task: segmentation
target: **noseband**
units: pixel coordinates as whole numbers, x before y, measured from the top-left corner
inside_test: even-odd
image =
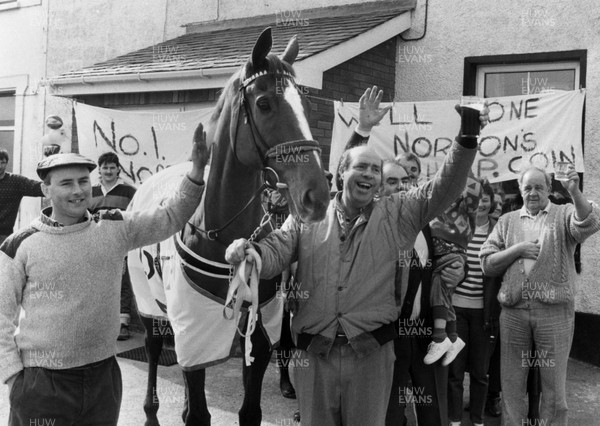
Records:
[[[289,80],[299,92],[293,75],[285,71],[281,73],[270,73],[266,71],[261,71],[243,80],[240,86],[240,102],[235,117],[239,117],[239,112],[243,110],[245,117],[244,124],[249,125],[253,144],[262,164],[262,184],[239,212],[219,228],[207,231],[203,230],[189,222],[188,223],[192,228],[192,234],[195,230],[205,234],[209,240],[217,240],[220,233],[235,221],[259,196],[265,190],[269,188],[276,190],[288,189],[288,185],[280,180],[279,176],[275,170],[267,165],[269,159],[276,158],[286,152],[300,153],[310,151],[322,152],[318,142],[314,140],[300,140],[284,142],[271,147],[264,140],[257,127],[246,97],[246,88],[259,77],[270,75],[279,78]],[[237,142],[237,131],[238,123],[234,128],[234,133],[231,138],[231,149],[236,160],[243,164],[238,158],[236,150]],[[251,240],[255,238],[268,221],[264,216],[259,227],[252,233]],[[274,185],[269,179],[269,173],[274,176]]]

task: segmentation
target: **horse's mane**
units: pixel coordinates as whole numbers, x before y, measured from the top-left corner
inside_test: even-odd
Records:
[[[254,73],[263,70],[274,73],[281,73],[285,72],[289,73],[295,77],[296,75],[292,66],[274,54],[268,54],[264,61],[263,65],[260,69],[254,70],[249,59],[245,64],[241,66],[239,70],[234,73],[221,91],[216,105],[209,121],[214,122],[218,120],[222,112],[230,90],[238,90],[240,82],[249,77]]]

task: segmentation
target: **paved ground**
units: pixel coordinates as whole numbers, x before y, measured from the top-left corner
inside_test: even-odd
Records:
[[[226,363],[207,369],[207,397],[212,416],[212,426],[232,426],[238,424],[237,413],[243,394],[241,388],[241,358],[234,358]],[[572,359],[569,365],[567,385],[570,411],[570,426],[600,426],[600,368],[595,367]],[[145,395],[146,381],[146,364],[140,362],[118,358],[123,373],[124,393],[119,426],[142,426],[145,418],[142,406]],[[182,424],[180,416],[184,395],[183,380],[179,367],[175,365],[170,367],[159,367],[159,396],[161,403],[159,418],[162,426],[178,426]],[[263,426],[294,426],[293,415],[296,405],[294,400],[284,399],[279,392],[279,376],[274,362],[272,362],[266,373],[263,389]],[[8,423],[8,399],[6,386],[0,386],[0,425]],[[143,340],[141,335],[136,335],[131,341],[119,344],[122,350],[142,345]],[[500,426],[499,419],[486,418],[486,426]],[[470,425],[467,411],[462,425]],[[409,425],[414,425],[414,419],[411,415]]]

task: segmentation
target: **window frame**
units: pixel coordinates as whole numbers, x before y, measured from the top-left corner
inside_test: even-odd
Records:
[[[13,93],[15,97],[15,117],[13,129],[14,133],[12,157],[13,159],[13,173],[22,173],[23,169],[23,140],[24,100],[29,81],[29,76],[25,75],[16,75],[7,77],[0,77],[0,92],[5,93]]]
[[[573,51],[550,52],[523,54],[497,55],[470,57],[464,57],[463,95],[468,96],[475,96],[477,92],[477,73],[479,67],[527,64],[536,64],[566,62],[579,62],[579,88],[586,88],[587,59],[587,50],[571,50]]]

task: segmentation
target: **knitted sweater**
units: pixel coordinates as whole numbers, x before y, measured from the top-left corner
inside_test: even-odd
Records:
[[[116,341],[119,331],[119,311],[120,289],[123,259],[129,250],[164,240],[181,229],[197,208],[204,186],[196,185],[186,178],[182,182],[178,191],[163,205],[153,210],[126,212],[115,210],[92,216],[88,213],[78,224],[63,226],[52,220],[44,213],[28,227],[10,236],[0,247],[0,381],[4,382],[25,367],[42,367],[52,369],[67,369],[99,361],[115,355]]]
[[[592,211],[584,220],[578,221],[575,217],[575,209],[572,204],[558,205],[551,203],[544,228],[539,233],[541,248],[539,255],[529,274],[526,274],[522,258],[516,259],[505,271],[497,270],[489,263],[489,255],[504,250],[524,240],[527,223],[520,218],[520,211],[515,211],[501,216],[496,226],[482,247],[479,254],[484,275],[495,276],[504,275],[498,298],[499,302],[504,306],[511,307],[528,300],[540,302],[544,304],[560,304],[573,302],[576,291],[575,279],[576,275],[573,255],[576,246],[600,229],[600,209],[592,202]]]

